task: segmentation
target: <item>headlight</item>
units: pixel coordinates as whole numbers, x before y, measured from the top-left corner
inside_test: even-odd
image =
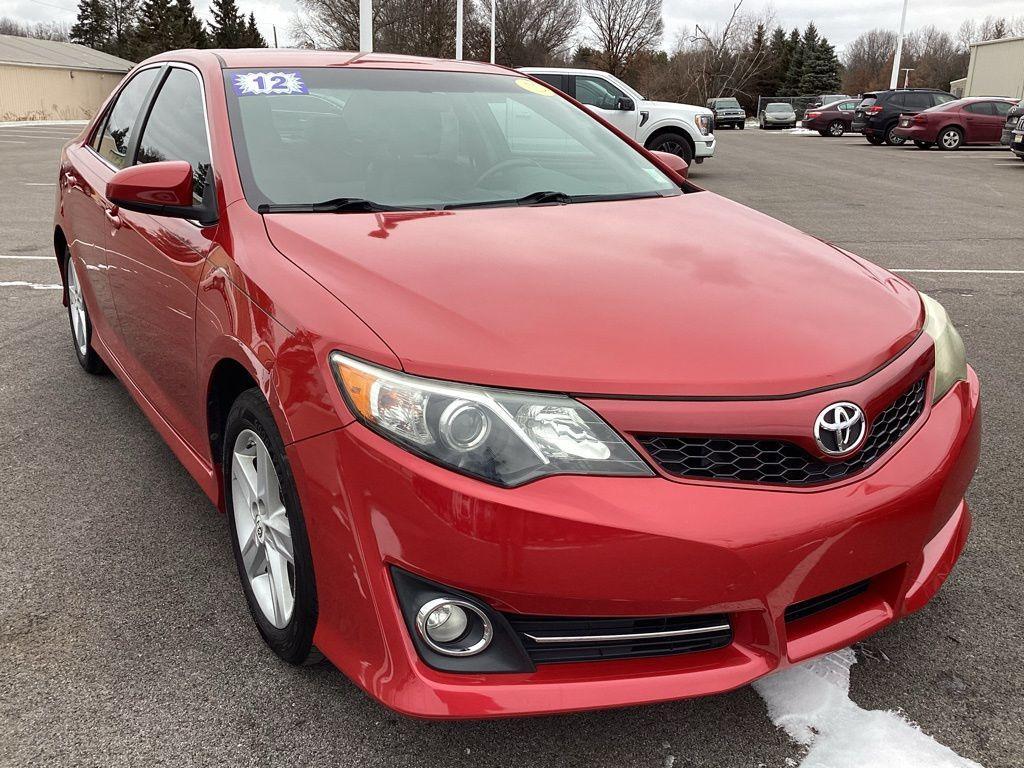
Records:
[[[935,382],[933,402],[937,401],[950,391],[956,382],[967,379],[967,370],[965,350],[961,337],[949,319],[944,307],[932,298],[922,293],[921,297],[925,310],[925,318],[924,331],[934,340],[935,354]]]
[[[701,134],[708,135],[711,131],[713,121],[713,117],[711,115],[703,114],[695,115],[694,121]]]
[[[343,395],[362,423],[390,440],[434,462],[498,485],[515,486],[545,475],[572,474],[650,476],[654,473],[621,437],[588,408],[569,397],[500,390],[415,377],[378,367],[336,352],[331,355],[330,362]]]

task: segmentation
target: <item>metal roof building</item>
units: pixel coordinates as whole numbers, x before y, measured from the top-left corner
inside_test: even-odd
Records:
[[[92,116],[105,98],[134,64],[129,61],[77,44],[0,35],[0,121],[45,119],[64,120],[86,119]]]
[[[970,62],[963,95],[968,96],[1002,96],[1020,99],[1024,97],[1024,36],[986,41],[971,44]]]

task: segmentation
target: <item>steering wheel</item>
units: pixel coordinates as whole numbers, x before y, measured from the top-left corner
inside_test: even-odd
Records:
[[[486,170],[478,177],[476,184],[480,185],[486,180],[502,171],[515,167],[524,166],[532,166],[541,167],[535,160],[528,158],[510,158],[499,162]]]

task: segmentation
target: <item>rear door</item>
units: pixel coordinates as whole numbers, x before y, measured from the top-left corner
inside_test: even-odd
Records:
[[[996,109],[994,102],[990,101],[971,102],[964,106],[961,112],[963,117],[966,130],[965,141],[979,143],[998,142],[1000,137],[1004,118]]]
[[[156,82],[160,67],[140,70],[126,82],[112,102],[87,143],[67,149],[67,161],[61,172],[62,200],[70,250],[75,261],[94,329],[100,340],[118,358],[123,349],[117,315],[110,287],[109,276],[114,266],[110,257],[107,240],[111,231],[110,204],[106,197],[106,184],[116,171],[124,166],[127,150],[141,110]]]
[[[198,288],[206,259],[212,248],[217,225],[204,227],[193,221],[122,210],[117,211],[118,224],[110,238],[111,248],[122,267],[110,278],[127,352],[128,372],[163,418],[194,448],[203,445],[202,398],[198,396],[196,373],[195,316]],[[204,90],[198,71],[177,63],[168,67],[142,126],[135,150],[135,164],[181,159],[191,164],[194,177],[193,199],[196,205],[213,192],[211,158],[207,127]]]

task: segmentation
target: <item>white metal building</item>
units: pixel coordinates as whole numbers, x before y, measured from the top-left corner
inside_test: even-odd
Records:
[[[1024,98],[1024,37],[1015,37],[981,42],[972,44],[969,67],[963,92],[963,96],[1002,96],[1020,99]]]
[[[86,119],[92,116],[110,92],[133,66],[132,62],[77,44],[0,35],[0,121],[41,119],[60,120]]]

